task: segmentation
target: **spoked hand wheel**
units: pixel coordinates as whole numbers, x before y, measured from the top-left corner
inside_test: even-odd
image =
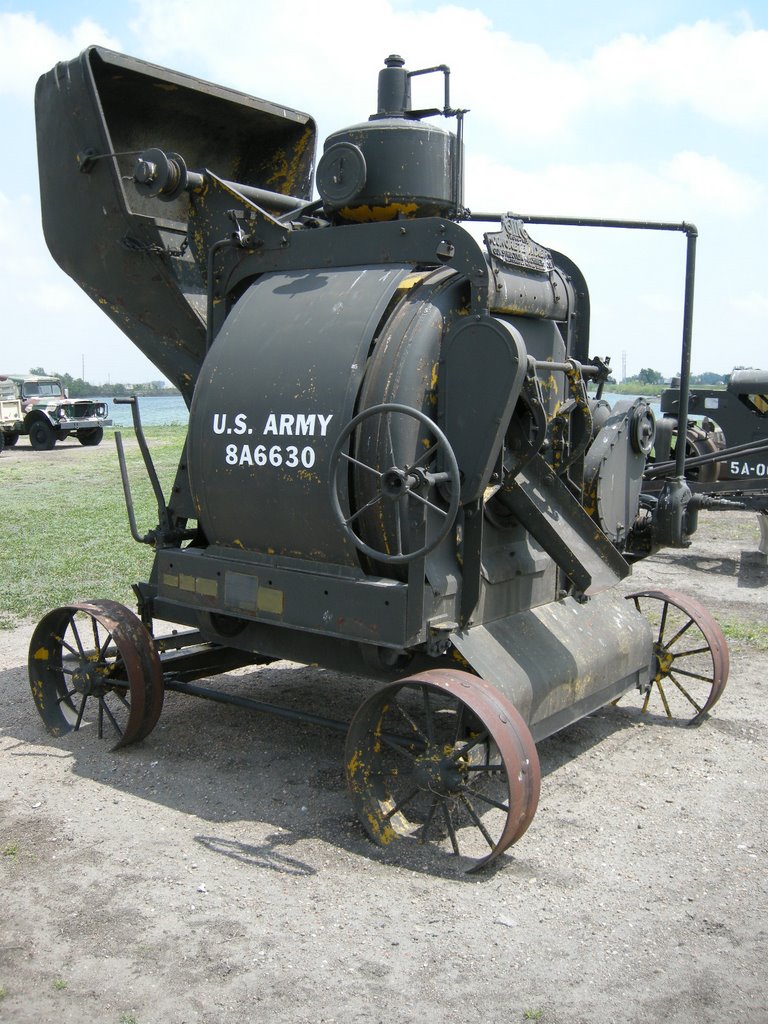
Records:
[[[146,737],[155,725],[162,709],[164,688],[161,663],[150,635],[136,615],[119,603],[104,600],[70,605],[48,612],[36,627],[30,645],[28,668],[33,698],[48,731],[56,736],[81,729],[95,720],[99,738],[114,738],[113,750]]]
[[[441,542],[453,526],[459,506],[460,492],[460,474],[454,453],[445,435],[427,415],[408,406],[396,404],[381,404],[370,408],[354,417],[339,436],[331,456],[330,497],[334,514],[348,538],[360,551],[381,563],[404,564],[427,554]],[[358,475],[363,496],[360,506],[349,515],[342,509],[341,498],[350,466]],[[362,423],[371,420],[366,425],[366,435],[375,439],[371,447],[376,455],[348,454],[349,439]],[[402,417],[407,417],[426,427],[429,437],[420,439],[424,449],[420,453],[410,430],[393,429],[392,420],[397,417],[397,427],[403,427]],[[379,548],[363,539],[364,523],[375,523],[375,531],[384,534]],[[447,505],[441,496],[448,493]]]
[[[379,688],[360,707],[349,726],[345,760],[348,785],[361,823],[375,843],[384,847],[396,842],[427,845],[437,856],[454,854],[469,859],[471,872],[491,862],[523,835],[535,814],[540,790],[540,767],[533,739],[521,716],[505,697],[478,677],[458,670],[431,670]]]
[[[651,623],[654,633],[652,678],[641,709],[643,713],[653,711],[672,720],[684,721],[691,725],[700,723],[722,694],[729,674],[729,657],[727,643],[719,625],[702,605],[691,597],[665,588],[638,592],[626,596]]]

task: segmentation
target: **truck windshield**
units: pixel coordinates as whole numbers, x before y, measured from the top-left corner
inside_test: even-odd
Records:
[[[63,397],[60,382],[25,382],[23,389],[24,397]]]

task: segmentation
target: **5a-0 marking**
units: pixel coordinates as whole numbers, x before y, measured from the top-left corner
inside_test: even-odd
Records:
[[[758,463],[752,466],[747,462],[741,462],[736,460],[732,460],[729,466],[729,470],[732,477],[741,476],[755,476],[764,478],[768,476],[768,466],[764,463]]]

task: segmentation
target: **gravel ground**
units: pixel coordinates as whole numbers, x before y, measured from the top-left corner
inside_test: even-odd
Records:
[[[703,514],[694,545],[685,552],[665,552],[635,567],[633,583],[667,586],[698,596],[735,635],[762,624],[763,643],[738,638],[732,643],[730,684],[708,721],[685,729],[623,703],[587,718],[541,744],[542,795],[536,819],[522,841],[486,872],[467,876],[450,864],[413,865],[368,843],[351,809],[342,777],[342,744],[338,735],[170,694],[158,726],[144,742],[113,754],[88,729],[56,740],[46,735],[29,695],[25,665],[32,622],[0,636],[0,878],[3,911],[0,938],[0,1020],[22,1024],[105,1022],[117,1024],[225,1024],[267,1020],[283,1022],[538,1021],[555,1024],[767,1022],[766,941],[768,901],[766,814],[768,652],[762,650],[768,618],[768,575],[753,514]],[[369,690],[369,683],[287,663],[238,673],[230,685],[344,718]]]

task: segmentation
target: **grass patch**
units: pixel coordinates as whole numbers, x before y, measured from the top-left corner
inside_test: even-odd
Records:
[[[122,1013],[119,1019],[119,1024],[138,1024],[137,1019],[133,1014],[127,1013]]]
[[[67,989],[68,985],[67,981],[63,979],[59,978],[53,982],[53,988],[58,991],[62,991]]]
[[[720,621],[720,625],[725,635],[728,640],[746,644],[758,651],[768,651],[768,626],[758,623],[734,621]]]
[[[109,598],[133,607],[135,603],[130,584],[148,578],[154,554],[149,546],[136,543],[130,534],[116,452],[111,438],[94,448],[56,449],[47,454],[28,451],[12,462],[5,456],[0,460],[0,477],[4,508],[0,523],[0,548],[4,555],[4,579],[0,594],[0,630],[13,628],[23,618],[37,619],[48,610],[80,599]],[[157,508],[132,429],[122,430],[139,533],[144,533],[157,525]],[[145,432],[164,492],[169,495],[186,435],[186,426],[149,426]]]
[[[19,851],[19,845],[15,842],[4,847],[2,851],[2,856],[10,858],[14,858],[18,855]]]
[[[4,985],[0,985],[0,1000],[4,999],[8,994],[8,991]]]

